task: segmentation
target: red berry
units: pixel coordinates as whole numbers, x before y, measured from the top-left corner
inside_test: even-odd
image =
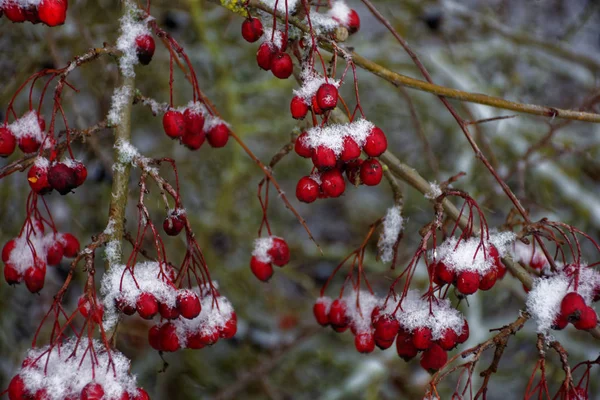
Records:
[[[300,96],[296,96],[292,98],[290,105],[290,110],[293,118],[298,120],[304,119],[308,111],[308,105],[303,98],[299,97]],[[0,154],[1,152],[1,144],[0,146]]]
[[[201,310],[201,303],[199,298],[194,292],[187,290],[182,290],[178,292],[176,303],[181,316],[187,319],[191,319],[196,318],[200,314]]]
[[[79,297],[78,302],[78,309],[84,318],[88,318],[90,310],[91,306],[88,300],[86,295],[83,295]]]
[[[7,2],[3,6],[3,10],[9,20],[16,23],[25,22],[26,18],[24,11],[17,2]]]
[[[124,298],[120,297],[115,300],[115,302],[116,308],[126,315],[133,315],[136,311],[136,307],[129,304]]]
[[[137,389],[136,397],[134,397],[134,400],[150,400],[150,396],[148,394],[144,389],[140,388]]]
[[[214,148],[219,148],[223,147],[227,144],[229,137],[230,133],[229,129],[227,125],[223,123],[219,123],[211,128],[207,133],[207,138],[210,145]]]
[[[432,330],[428,327],[418,327],[412,334],[412,339],[413,343],[418,350],[424,350],[430,347],[432,343]]]
[[[455,274],[453,270],[448,269],[447,265],[441,261],[438,261],[435,266],[435,274],[438,279],[442,282],[448,284],[449,284],[453,283],[455,279]]]
[[[65,195],[71,192],[77,185],[77,178],[75,170],[63,163],[59,162],[51,166],[48,171],[48,181],[52,188],[59,192],[61,195]]]
[[[374,159],[368,159],[361,164],[360,171],[360,177],[362,183],[368,186],[373,186],[378,185],[381,181],[383,174],[383,170],[381,165],[378,160]]]
[[[148,338],[150,346],[154,349],[158,351],[162,351],[161,345],[160,326],[156,325],[155,325],[150,328],[148,335]]]
[[[1,256],[2,262],[7,263],[10,258],[10,255],[16,246],[16,242],[15,239],[11,239],[4,245],[2,251]]]
[[[237,316],[235,312],[232,312],[231,316],[226,322],[224,326],[220,327],[219,332],[219,334],[220,338],[229,339],[235,336],[235,335],[237,331]]]
[[[310,158],[312,155],[312,149],[308,146],[307,141],[308,132],[303,132],[296,138],[295,143],[295,152],[300,156],[304,158]]]
[[[334,168],[337,162],[335,154],[333,150],[327,147],[321,145],[316,148],[312,154],[312,159],[314,166],[321,170],[324,169]]]
[[[82,389],[81,396],[81,400],[102,400],[104,396],[104,392],[103,387],[99,384],[94,382],[90,382]]]
[[[160,344],[162,351],[171,352],[177,351],[181,348],[180,344],[179,339],[176,333],[176,326],[169,322],[161,326],[160,331]]]
[[[185,123],[183,114],[180,111],[170,110],[164,114],[163,119],[163,127],[166,134],[171,138],[178,138],[184,135],[185,129]]]
[[[330,306],[328,317],[329,321],[333,327],[343,328],[347,328],[350,322],[350,320],[347,314],[347,306],[344,300],[339,299],[335,299]]]
[[[140,294],[136,302],[136,309],[141,318],[148,319],[148,320],[153,318],[158,312],[158,302],[153,294],[146,292]]]
[[[373,127],[370,132],[366,139],[363,149],[368,156],[373,157],[378,157],[386,151],[387,147],[387,140],[385,135],[382,130],[377,127]]]
[[[11,380],[8,387],[8,394],[9,400],[23,400],[28,398],[27,392],[23,380],[20,375],[15,375]]]
[[[155,42],[152,36],[148,34],[144,34],[136,37],[135,41],[136,47],[136,54],[139,62],[143,65],[148,65],[151,61],[155,51]]]
[[[436,372],[440,369],[446,364],[447,360],[447,355],[446,351],[436,344],[432,344],[431,347],[424,352],[421,357],[420,365],[426,370],[432,373]]]
[[[33,398],[33,400],[51,400],[46,388],[42,388],[36,392]]]
[[[343,148],[340,158],[343,162],[348,162],[359,158],[361,153],[361,149],[353,138],[349,136],[344,137]]]
[[[178,318],[180,314],[179,309],[175,306],[169,306],[168,304],[160,302],[159,305],[159,312],[162,318],[167,319],[174,319]]]
[[[399,322],[396,318],[389,314],[384,314],[379,316],[373,324],[375,330],[374,334],[375,338],[385,342],[393,341],[398,333],[400,326]]]
[[[263,26],[260,20],[257,18],[248,17],[242,24],[241,30],[243,38],[248,42],[252,43],[257,41],[263,34]]]
[[[571,292],[566,294],[561,303],[561,314],[566,318],[571,321],[576,320],[582,315],[586,307],[585,301],[577,292]]]
[[[348,18],[347,27],[350,34],[356,33],[360,28],[360,19],[357,13],[354,9],[351,9],[349,14],[347,18]]]
[[[465,319],[463,324],[461,332],[458,336],[456,340],[458,344],[462,344],[463,343],[468,339],[469,335],[470,332],[468,323],[466,319]]]
[[[319,115],[323,114],[324,112],[325,111],[321,109],[318,104],[317,96],[315,95],[313,95],[311,99],[311,108],[314,114]]]
[[[36,266],[29,267],[26,271],[24,277],[25,282],[26,286],[31,293],[37,293],[43,288],[44,284],[46,269],[46,264],[37,258],[36,262]]]
[[[66,17],[67,9],[68,5],[67,0],[42,0],[39,4],[37,9],[39,18],[39,20],[47,25],[52,27],[64,24]]]
[[[569,321],[566,317],[561,314],[559,314],[555,319],[552,324],[551,328],[555,330],[561,330],[565,328],[568,325]]]
[[[589,307],[585,307],[582,312],[578,320],[573,323],[576,329],[581,330],[589,330],[595,328],[598,322],[597,315],[593,308]]]
[[[328,305],[326,301],[320,299],[314,304],[313,309],[313,313],[317,321],[321,326],[325,326],[329,325],[328,311],[327,308]]]
[[[456,281],[456,286],[459,292],[465,295],[469,295],[475,293],[479,287],[480,277],[478,272],[470,271],[464,271],[459,273]]]
[[[173,213],[166,217],[163,223],[163,228],[166,234],[170,236],[177,236],[181,232],[185,225],[185,218],[184,216]]]
[[[76,187],[80,186],[84,183],[87,178],[88,173],[87,169],[83,163],[79,161],[73,160],[71,168],[75,171],[76,181]]]
[[[16,139],[10,130],[6,127],[0,127],[0,157],[7,157],[11,155],[14,151],[16,147],[16,143],[17,143]]]
[[[344,193],[345,189],[345,181],[343,176],[340,170],[336,169],[333,169],[326,171],[321,174],[321,180],[322,182],[320,187],[325,196],[328,197],[336,198],[340,196]]]
[[[358,333],[355,337],[355,347],[359,353],[370,353],[374,350],[375,346],[375,342],[374,338],[373,333],[369,332]]]
[[[458,336],[454,330],[450,328],[446,328],[443,333],[442,335],[436,342],[442,349],[446,350],[450,350],[452,349],[456,346],[457,342]]]
[[[402,358],[403,360],[408,362],[418,354],[418,349],[414,346],[411,334],[401,329],[398,334],[396,338],[396,345],[398,356]]]
[[[13,265],[9,263],[5,263],[4,270],[4,276],[5,280],[9,285],[16,284],[20,283],[23,278],[21,274]]]
[[[286,79],[290,77],[293,71],[293,65],[291,57],[287,53],[279,51],[273,58],[271,64],[271,71],[276,78],[282,79]]]
[[[186,338],[186,347],[190,349],[199,349],[204,348],[206,344],[203,339],[201,332],[194,332],[192,333],[188,333],[187,337]]]
[[[337,105],[338,97],[338,91],[336,87],[332,84],[328,83],[323,83],[319,88],[316,93],[316,97],[318,105],[321,110],[325,111],[333,109]]]
[[[269,280],[273,274],[273,268],[271,263],[261,262],[257,257],[253,256],[251,259],[250,266],[251,270],[256,277],[261,281],[265,282]]]
[[[199,334],[200,334],[200,338],[204,345],[212,345],[218,342],[219,338],[220,338],[219,331],[215,329],[215,330],[210,331],[206,330],[201,331]]]
[[[27,178],[29,185],[34,192],[41,195],[46,194],[52,191],[52,187],[48,180],[48,168],[43,165],[34,164],[28,171]]]
[[[319,194],[319,184],[310,177],[306,176],[301,178],[298,182],[296,189],[296,196],[299,201],[307,203],[311,203],[315,201]]]
[[[270,70],[272,66],[273,60],[277,51],[273,45],[269,43],[265,42],[259,46],[257,53],[257,62],[260,68],[264,70]]]
[[[184,113],[185,131],[181,140],[184,145],[193,150],[196,150],[200,148],[206,139],[206,134],[204,131],[204,125],[205,121],[204,116],[200,113],[188,108]]]
[[[124,391],[119,399],[120,400],[131,400],[131,397],[128,392]]]
[[[104,310],[102,304],[94,304],[96,305],[91,304],[86,295],[82,295],[78,300],[78,309],[82,316],[87,319],[91,315],[93,321],[97,323],[101,323],[103,315]]]
[[[272,246],[266,253],[272,258],[272,263],[280,267],[284,266],[289,262],[290,258],[290,253],[289,248],[285,240],[277,237],[273,237]]]
[[[352,185],[357,186],[361,184],[360,175],[361,167],[364,162],[362,159],[358,159],[348,162],[346,165],[346,176],[348,180]]]
[[[481,279],[479,283],[479,289],[485,291],[486,291],[492,288],[495,284],[497,280],[498,275],[498,271],[496,267],[497,266],[493,266]]]
[[[80,250],[80,244],[77,238],[73,235],[69,233],[62,233],[62,240],[64,244],[64,256],[70,258],[76,257]]]

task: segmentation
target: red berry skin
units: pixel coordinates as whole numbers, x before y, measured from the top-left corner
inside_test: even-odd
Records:
[[[262,36],[264,32],[262,22],[257,18],[253,18],[251,17],[247,19],[242,23],[241,32],[243,37],[246,41],[251,43],[255,42]]]
[[[464,271],[459,273],[456,281],[456,286],[458,291],[464,295],[469,295],[475,293],[479,287],[480,277],[478,273],[473,271]]]
[[[266,282],[272,277],[273,273],[273,268],[271,263],[266,263],[259,260],[254,255],[251,259],[250,266],[251,270],[256,277],[261,281]]]
[[[443,332],[442,337],[435,341],[442,349],[446,350],[450,350],[454,348],[457,344],[458,335],[456,333],[453,329],[449,328],[448,328]]]
[[[315,115],[320,115],[326,112],[319,107],[316,95],[314,95],[311,99],[311,108],[312,110]]]
[[[353,9],[351,9],[348,18],[347,27],[350,34],[354,34],[355,33],[360,29],[360,19],[358,13]]]
[[[404,361],[408,362],[418,354],[418,350],[413,343],[411,334],[401,329],[398,334],[396,338],[396,347],[399,358],[400,356]]]
[[[317,182],[311,178],[307,176],[300,179],[297,185],[296,190],[296,196],[299,201],[306,203],[312,203],[318,198],[319,194],[319,186]]]
[[[447,362],[447,355],[446,351],[436,344],[431,344],[433,345],[422,354],[420,363],[421,367],[431,373],[435,372],[442,368]]]
[[[94,382],[90,382],[82,389],[81,396],[81,400],[102,400],[104,396],[104,390],[100,384]]]
[[[338,97],[338,91],[336,87],[332,84],[328,83],[324,83],[318,88],[316,95],[317,102],[320,109],[325,111],[333,109],[337,105]]]
[[[136,311],[136,307],[133,306],[129,304],[122,298],[116,298],[115,301],[116,308],[122,312],[124,314],[129,316],[133,315]]]
[[[375,159],[368,159],[362,163],[360,170],[360,178],[362,183],[368,186],[376,186],[381,182],[383,174],[383,169],[380,163]]]
[[[373,157],[377,157],[384,153],[387,149],[387,140],[385,135],[383,131],[377,127],[373,127],[366,139],[363,149],[368,156]]]
[[[293,70],[293,65],[291,57],[287,53],[283,52],[278,52],[273,58],[271,64],[271,71],[275,77],[281,79],[285,79],[289,78],[292,74]]]
[[[322,182],[320,187],[325,196],[329,197],[336,198],[340,196],[344,193],[345,189],[345,181],[343,176],[340,170],[336,169],[332,169],[324,172],[321,176],[321,180]]]
[[[34,394],[33,400],[51,400],[46,388],[44,388],[39,390]]]
[[[0,127],[0,157],[7,157],[11,155],[14,151],[16,147],[16,143],[17,143],[16,139],[12,133],[8,128],[4,127]]]
[[[353,138],[349,136],[344,137],[343,148],[342,152],[340,156],[340,160],[344,162],[348,162],[359,158],[361,153],[361,149]]]
[[[88,173],[87,169],[83,163],[76,161],[74,161],[74,166],[73,164],[72,168],[75,172],[76,178],[76,187],[80,186],[84,183],[87,178]]]
[[[308,146],[306,139],[308,135],[308,133],[306,132],[302,132],[295,141],[295,143],[294,147],[295,151],[299,156],[304,158],[308,158],[312,157],[312,153],[313,153],[312,149]]]
[[[13,239],[11,239],[3,246],[1,256],[2,262],[7,263],[9,259],[12,252],[16,246],[16,241]]]
[[[285,240],[281,238],[274,237],[272,247],[266,252],[272,259],[272,263],[280,267],[282,267],[288,263],[290,259],[290,251],[288,246]]]
[[[77,181],[77,177],[74,169],[61,162],[59,162],[51,166],[48,171],[48,181],[51,186],[54,189],[62,195],[65,195],[71,192],[76,186]]]
[[[468,323],[466,319],[465,318],[462,328],[461,333],[458,335],[456,340],[458,344],[461,344],[465,342],[469,337],[470,332]]]
[[[568,324],[569,322],[568,318],[567,318],[561,314],[559,314],[553,322],[551,328],[555,330],[561,330],[565,328]]]
[[[131,400],[131,397],[128,392],[124,391],[119,399],[120,400]]]
[[[228,127],[223,123],[221,123],[216,125],[209,130],[207,134],[207,138],[210,145],[214,148],[219,148],[224,147],[227,143],[229,138],[230,132]]]
[[[140,294],[136,302],[136,309],[141,318],[149,320],[151,319],[158,313],[159,309],[158,301],[156,300],[155,296],[150,293],[145,292]]]
[[[192,292],[188,291],[182,291],[178,293],[176,303],[181,316],[187,319],[191,319],[195,318],[200,314],[201,310],[201,304],[200,300],[196,294]]]
[[[162,351],[171,352],[175,352],[181,348],[180,344],[179,339],[176,333],[176,326],[169,322],[163,325],[160,329],[160,339],[161,347]]]
[[[352,185],[357,186],[361,184],[360,173],[362,164],[363,164],[365,160],[359,159],[348,162],[346,165],[346,176],[348,180]]]
[[[34,164],[29,170],[27,176],[28,183],[32,190],[38,194],[42,195],[52,192],[52,187],[48,180],[48,169],[40,167]]]
[[[257,52],[257,60],[258,66],[262,69],[267,71],[271,70],[274,57],[277,52],[274,46],[269,43],[265,42],[260,45]]]
[[[347,313],[347,306],[344,301],[339,299],[335,299],[332,303],[329,310],[328,317],[329,321],[333,327],[347,328],[350,322]]]
[[[449,284],[453,283],[455,279],[455,275],[454,271],[449,270],[447,266],[442,261],[438,261],[435,266],[435,274],[438,279],[444,283]]]
[[[397,335],[400,328],[400,325],[398,320],[389,314],[384,314],[379,316],[373,324],[375,329],[374,335],[376,339],[378,339],[384,342],[393,341]]]
[[[133,400],[150,400],[150,396],[148,394],[144,389],[140,388],[138,388],[137,391],[137,393]]]
[[[205,345],[212,345],[218,342],[220,336],[218,330],[213,330],[215,331],[209,332],[204,331],[200,332],[200,336],[202,341]]]
[[[225,339],[229,339],[233,337],[234,337],[237,332],[237,316],[235,312],[232,312],[231,317],[226,321],[225,325],[219,328],[219,337]]]
[[[185,123],[183,114],[180,111],[170,110],[164,114],[163,119],[163,127],[166,134],[171,138],[178,138],[182,137],[185,131]]]
[[[581,330],[589,330],[595,328],[598,322],[597,315],[593,308],[589,307],[585,307],[578,320],[573,323],[576,329]]]
[[[293,118],[300,120],[304,119],[308,112],[309,107],[303,98],[296,96],[292,98],[290,105],[290,110]],[[0,155],[1,153],[1,144],[0,146]]]
[[[201,349],[205,347],[206,345],[203,339],[201,332],[196,332],[192,333],[189,333],[186,338],[186,347],[190,349]]]
[[[5,263],[4,270],[4,277],[6,282],[10,285],[17,284],[21,282],[23,278],[23,277],[15,267],[9,263]]]
[[[185,131],[181,140],[182,144],[193,150],[196,150],[200,148],[206,139],[206,134],[203,129],[205,121],[204,116],[200,113],[195,112],[190,109],[186,109],[184,113]]]
[[[329,320],[327,310],[327,305],[326,303],[317,301],[314,305],[313,308],[313,313],[317,322],[322,326],[326,326],[329,325]]]
[[[24,400],[29,398],[29,397],[25,388],[25,385],[20,375],[15,375],[11,380],[7,389],[8,393],[9,400]]]
[[[26,271],[24,277],[25,283],[28,290],[32,293],[38,293],[43,288],[44,284],[45,277],[46,271],[46,264],[42,261],[38,259],[36,263],[36,267],[29,267]]]
[[[179,309],[175,306],[170,306],[166,304],[161,302],[160,304],[159,302],[159,312],[162,318],[166,319],[170,319],[170,320],[178,318],[180,314]]]
[[[373,333],[369,332],[363,332],[355,335],[355,347],[359,353],[363,353],[364,354],[373,352],[375,346],[375,342],[374,338]]]
[[[39,4],[37,9],[39,18],[40,21],[51,27],[61,25],[65,23],[68,4],[67,0],[42,0]]]
[[[580,315],[582,315],[586,307],[585,301],[577,292],[571,292],[566,294],[561,303],[561,314],[571,321],[573,320],[577,320]]]
[[[412,334],[412,340],[415,347],[419,350],[425,350],[429,348],[432,344],[432,332],[430,328],[426,327],[421,327],[416,329]]]
[[[80,250],[80,244],[77,238],[73,235],[69,233],[62,233],[62,239],[64,243],[64,256],[70,258],[76,257]]]
[[[148,335],[148,338],[150,346],[154,349],[158,351],[162,351],[161,342],[160,331],[160,327],[156,325],[155,325],[150,328]]]
[[[144,34],[136,37],[135,41],[136,47],[136,52],[139,62],[143,65],[148,65],[151,61],[155,51],[155,42],[152,36],[148,34]]]
[[[321,145],[316,148],[312,154],[312,160],[314,165],[320,170],[333,168],[336,166],[337,162],[335,154],[333,150]]]
[[[38,151],[42,143],[36,138],[32,136],[26,135],[21,137],[17,140],[17,144],[23,153],[28,154],[34,153]]]
[[[481,279],[479,283],[479,289],[485,291],[490,290],[495,284],[497,280],[498,272],[496,266],[493,266]]]
[[[21,8],[18,3],[14,2],[14,3],[9,2],[3,6],[3,10],[9,20],[16,23],[24,22],[26,19],[25,13]]]
[[[172,214],[167,217],[163,222],[163,228],[166,234],[170,236],[177,236],[182,230],[184,228],[185,222],[184,218],[181,216]]]

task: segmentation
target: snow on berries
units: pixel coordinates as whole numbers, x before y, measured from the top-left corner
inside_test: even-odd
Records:
[[[142,19],[136,8],[126,2],[126,6],[131,9],[124,13],[120,20],[120,30],[121,34],[117,40],[116,46],[122,53],[119,59],[119,65],[122,75],[131,77],[135,76],[134,66],[139,63],[145,64],[149,63],[154,51],[154,41],[148,28],[148,23],[151,17],[146,19]]]
[[[148,65],[151,61],[155,51],[155,42],[153,38],[150,34],[140,34],[135,38],[136,50],[136,54],[139,62],[143,65]]]
[[[22,152],[28,154],[37,152],[42,144],[44,136],[45,123],[39,114],[34,109],[26,113],[22,116],[6,127],[16,139],[18,146]]]
[[[27,354],[22,367],[12,379],[8,389],[9,399],[40,398],[51,400],[60,400],[74,398],[89,399],[120,400],[124,398],[137,398],[138,390],[135,377],[129,373],[130,361],[122,354],[115,350],[107,349],[103,343],[95,339],[83,340],[76,338],[69,338],[52,346],[31,349]],[[127,393],[131,397],[124,397]],[[45,393],[44,397],[39,395]]]
[[[254,246],[250,263],[251,270],[258,279],[264,282],[268,281],[271,277],[273,273],[273,268],[272,264],[281,267],[285,266],[290,260],[290,252],[286,241],[281,238],[273,236],[255,239]]]
[[[60,162],[52,162],[42,157],[38,157],[28,172],[27,179],[30,186],[33,191],[38,194],[43,195],[55,190],[62,195],[66,195],[84,183],[87,177],[87,169],[81,161],[70,159]]]
[[[172,236],[176,236],[184,229],[186,219],[185,214],[185,210],[180,208],[175,210],[171,210],[168,215],[163,222],[163,229],[167,235]]]
[[[27,21],[36,24],[41,22],[48,26],[53,27],[64,24],[68,6],[68,0],[0,0],[0,9],[10,21],[18,23]]]
[[[13,133],[5,126],[0,126],[0,157],[7,157],[11,155],[14,151],[16,147],[17,141]]]

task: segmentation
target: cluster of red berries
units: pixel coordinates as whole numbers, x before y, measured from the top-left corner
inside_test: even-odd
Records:
[[[285,266],[290,261],[290,251],[287,243],[284,239],[277,237],[271,236],[267,238],[260,238],[255,240],[255,246],[250,263],[250,267],[253,274],[260,280],[264,282],[268,281],[272,276],[274,272],[272,264],[281,267]]]
[[[63,162],[56,161],[52,162],[44,158],[39,157],[28,171],[27,178],[29,185],[34,192],[41,195],[45,195],[55,190],[62,195],[67,194],[84,183],[88,174],[87,169],[83,163],[77,160],[72,159],[68,159]]]
[[[30,154],[38,151],[44,138],[43,134],[46,125],[45,121],[35,110],[31,110],[18,119],[11,125],[0,126],[0,157],[8,157],[13,153],[17,145],[23,153]],[[53,139],[49,138],[46,140],[50,141]],[[47,143],[47,145],[52,145],[52,143]]]
[[[173,139],[179,139],[180,143],[192,150],[198,150],[207,139],[211,147],[218,148],[224,147],[227,143],[229,138],[230,132],[228,125],[220,119],[209,114],[204,107],[199,102],[189,104],[184,110],[171,109],[166,112],[163,117],[163,127],[166,135]]]
[[[320,85],[316,92],[311,97],[311,104],[308,104],[304,97],[296,95],[292,99],[290,105],[290,110],[291,114],[294,119],[304,119],[310,108],[314,114],[321,115],[328,111],[333,109],[336,107],[338,99],[338,90],[335,84],[326,82]]]
[[[9,285],[18,284],[24,281],[29,291],[33,293],[39,292],[44,286],[47,265],[52,266],[59,265],[63,257],[74,258],[79,253],[80,245],[76,237],[69,233],[53,233],[43,236],[43,224],[37,220],[36,227],[30,235],[24,233],[19,237],[9,240],[2,249],[2,260],[4,264],[4,278]]]
[[[137,57],[139,62],[143,65],[148,65],[151,61],[153,57],[155,50],[155,42],[153,38],[150,34],[143,34],[135,37],[135,44]]]
[[[562,330],[571,322],[577,330],[587,330],[595,328],[598,322],[598,318],[594,309],[586,304],[582,296],[576,292],[569,292],[563,298],[560,305],[560,311],[551,328],[558,330]],[[593,299],[596,301],[600,296],[599,295]]]
[[[43,23],[52,27],[64,24],[68,6],[68,0],[31,0],[27,1],[19,0],[0,0],[0,17],[4,13],[9,20],[16,23],[28,21],[34,24]]]
[[[332,148],[323,145],[311,146],[310,141],[310,131],[302,133],[295,141],[295,151],[300,157],[311,158],[318,173],[300,178],[296,188],[296,196],[301,202],[312,203],[318,198],[333,198],[341,196],[344,192],[346,186],[343,174],[345,172],[347,180],[355,186],[362,184],[369,186],[374,186],[380,183],[383,175],[382,165],[376,158],[385,152],[387,148],[387,140],[382,130],[374,126],[367,135],[361,147],[351,135],[344,136],[342,148],[338,155]],[[360,158],[361,150],[365,152],[369,158],[365,159]]]
[[[177,289],[176,301],[174,305],[170,305],[165,302],[159,302],[153,294],[149,292],[141,292],[137,297],[135,301],[135,306],[129,303],[122,298],[117,298],[116,303],[116,308],[126,315],[132,315],[137,312],[140,317],[149,320],[158,314],[165,319],[175,319],[181,317],[188,319],[196,318],[201,313],[201,303],[197,294],[187,289]]]

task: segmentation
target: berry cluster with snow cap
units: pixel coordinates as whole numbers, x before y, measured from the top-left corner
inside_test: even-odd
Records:
[[[90,398],[108,400],[144,400],[149,399],[148,394],[142,389],[136,387],[136,378],[129,373],[130,361],[122,354],[114,350],[107,350],[103,343],[97,340],[81,340],[77,338],[70,338],[53,347],[34,348],[29,351],[18,374],[11,380],[8,390],[9,400],[17,400],[29,398],[52,400],[70,400]]]
[[[270,279],[274,272],[272,264],[281,267],[285,266],[290,261],[290,251],[286,241],[282,238],[273,236],[255,239],[250,266],[252,273],[260,280],[264,282],[268,281]]]
[[[9,125],[0,128],[0,137],[2,144],[0,147],[0,153],[3,156],[9,156],[14,150],[17,144],[23,153],[28,154],[34,153],[38,151],[44,141],[45,121],[35,110],[29,111]],[[46,143],[48,146],[50,143]]]
[[[600,300],[600,273],[592,268],[585,266],[568,265],[564,266],[558,265],[559,270],[553,276],[536,278],[533,283],[533,287],[528,294],[526,305],[528,311],[533,317],[537,323],[537,332],[548,335],[550,329],[561,330],[571,323],[579,330],[593,329],[597,324],[598,320],[597,315],[591,304]]]
[[[490,290],[498,280],[503,278],[506,272],[506,268],[500,259],[511,250],[516,236],[511,232],[503,232],[501,233],[490,233],[488,241],[477,237],[463,238],[448,237],[437,249],[434,258],[438,260],[433,266],[433,272],[434,282],[441,285],[452,284],[464,295],[474,294],[478,290]]]
[[[72,190],[82,185],[87,178],[87,169],[81,161],[73,159],[67,159],[62,162],[51,162],[43,157],[39,157],[28,171],[27,179],[30,187],[34,192],[40,195],[51,193],[54,189],[62,195],[65,195],[72,192]]]
[[[68,0],[0,0],[0,18],[3,12],[9,20],[16,23],[28,21],[34,24],[43,23],[51,27],[61,25],[65,23],[68,4]]]

